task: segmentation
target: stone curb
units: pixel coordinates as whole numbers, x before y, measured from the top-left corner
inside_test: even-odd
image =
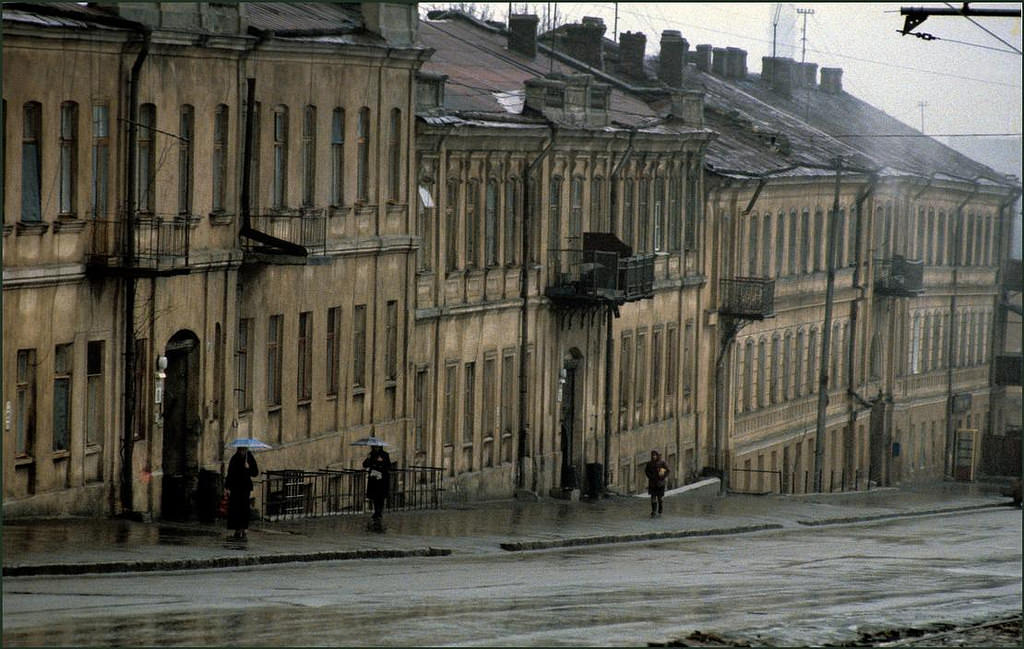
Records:
[[[73,575],[91,573],[146,572],[159,571],[175,571],[276,564],[284,563],[340,560],[446,556],[452,553],[451,549],[430,547],[410,550],[389,550],[377,549],[258,555],[195,559],[141,561],[118,561],[69,564],[55,564],[4,566],[2,575],[6,577],[52,575]]]
[[[961,507],[929,510],[913,511],[857,517],[844,517],[815,520],[796,520],[800,525],[811,526],[820,526],[873,521],[897,518],[934,515],[1008,507],[1003,503],[991,503]]]
[[[783,528],[782,524],[763,524],[757,525],[714,529],[653,532],[634,534],[579,537],[539,541],[505,542],[500,544],[501,549],[508,551],[524,551],[548,549],[553,548],[629,542],[705,536],[712,536],[736,534]]]

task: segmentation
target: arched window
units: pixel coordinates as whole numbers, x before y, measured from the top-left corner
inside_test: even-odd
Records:
[[[666,215],[664,207],[665,199],[665,183],[664,178],[659,176],[655,178],[654,185],[653,208],[653,251],[661,251],[665,249],[665,243],[664,239],[667,229],[665,223],[665,217]]]
[[[69,101],[61,104],[59,187],[59,213],[63,216],[75,216],[78,173],[78,103]]]
[[[767,406],[767,374],[769,367],[766,356],[767,352],[766,346],[766,341],[762,338],[758,343],[757,368],[757,384],[756,388],[757,398],[757,406],[762,408]]]
[[[797,331],[795,342],[795,357],[793,362],[794,378],[794,397],[798,398],[802,396],[805,390],[804,379],[804,364],[806,352],[805,345],[805,335],[803,329]]]
[[[741,412],[752,410],[753,369],[754,367],[753,360],[753,340],[747,339],[744,349],[742,375],[742,398],[739,403],[737,411]]]
[[[561,198],[562,178],[558,176],[553,176],[550,181],[549,194],[548,224],[549,228],[548,245],[549,255],[560,249],[561,235]]]
[[[487,267],[498,266],[499,223],[498,214],[498,189],[496,180],[491,179],[487,181],[484,207],[485,215],[485,263]]]
[[[771,358],[771,362],[776,370],[771,372],[770,387],[770,399],[771,403],[776,404],[781,402],[783,398],[782,390],[783,386],[780,385],[781,373],[779,370],[782,360],[781,339],[778,334],[772,337]]]
[[[459,194],[458,181],[451,179],[446,183],[445,222],[445,239],[446,269],[451,272],[458,268],[458,229],[459,221],[458,216]]]
[[[808,393],[817,393],[818,383],[815,378],[818,374],[818,354],[819,348],[817,328],[812,328],[809,334],[808,345],[808,372],[807,370]]]
[[[506,264],[513,265],[518,264],[520,249],[522,245],[520,229],[521,227],[520,188],[518,179],[510,179],[505,182],[505,208],[504,231],[504,259]]]
[[[398,108],[392,108],[390,115],[389,141],[388,152],[388,198],[394,202],[400,202],[401,192],[401,183],[403,166],[402,157],[402,111]]]
[[[870,349],[869,370],[869,375],[872,380],[879,380],[881,377],[881,366],[882,362],[881,349],[881,344],[879,335],[876,331],[872,336]]]
[[[345,109],[337,106],[332,113],[331,140],[331,206],[340,207],[344,204],[345,195],[344,188],[345,183],[344,174],[345,168],[344,164],[345,154],[344,150],[345,136]]]
[[[32,101],[25,104],[23,110],[22,172],[21,196],[22,200],[21,221],[27,223],[41,222],[41,162],[42,134],[41,130],[42,112],[41,103]]]
[[[804,240],[806,245],[813,248],[813,267],[809,270],[817,271],[821,271],[825,269],[825,256],[824,252],[830,240],[826,232],[825,215],[819,207],[815,213],[813,231],[804,231]]]
[[[948,227],[947,216],[943,210],[939,210],[938,215],[937,236],[935,256],[935,264],[940,265],[945,264],[947,259],[946,248],[946,234]]]
[[[303,119],[302,142],[302,169],[303,177],[302,206],[306,208],[314,207],[315,197],[316,173],[316,106],[308,105],[304,108]]]
[[[785,211],[781,208],[778,213],[775,228],[775,276],[780,277],[786,273],[785,238],[786,227]]]
[[[621,237],[624,243],[625,243],[635,250],[636,248],[634,238],[635,206],[635,180],[631,178],[625,178],[623,181],[623,206],[621,230]]]
[[[212,167],[212,200],[211,211],[215,213],[222,213],[226,210],[227,188],[228,152],[229,124],[228,120],[229,114],[227,105],[221,104],[215,108],[214,123],[213,154]]]
[[[785,401],[792,398],[791,382],[792,378],[793,346],[793,337],[790,332],[786,332],[783,345],[781,399]]]
[[[156,109],[154,104],[148,103],[139,106],[139,122],[137,132],[137,145],[136,206],[138,211],[151,214],[155,212],[155,184],[156,168],[155,147]]]
[[[95,104],[92,108],[92,135],[93,139],[92,156],[92,173],[91,214],[93,218],[102,219],[107,218],[109,191],[109,153],[110,149],[109,126],[109,107],[105,104]]]
[[[761,278],[767,278],[772,277],[771,244],[772,240],[771,233],[771,212],[765,212],[763,219],[762,233],[763,249],[761,253]]]
[[[273,109],[273,162],[272,205],[274,209],[283,209],[287,204],[288,147],[288,106],[278,105]]]
[[[788,231],[788,274],[793,275],[801,274],[802,270],[797,265],[798,257],[797,231],[798,221],[798,214],[796,209],[792,209],[789,214]]]
[[[747,270],[748,276],[753,277],[757,276],[758,268],[759,236],[759,226],[760,222],[759,217],[756,212],[751,214],[749,222],[749,241],[747,255]]]
[[[359,112],[357,123],[357,160],[356,197],[358,202],[365,203],[369,201],[370,174],[370,163],[369,158],[371,129],[370,122],[370,108],[362,107]]]
[[[582,248],[582,222],[583,200],[583,179],[577,176],[572,178],[570,190],[570,208],[568,228],[568,240],[571,247]]]
[[[465,202],[464,222],[465,242],[465,268],[476,268],[479,264],[480,207],[480,182],[476,180],[470,180],[466,189]]]
[[[194,129],[194,111],[193,106],[185,104],[180,107],[178,153],[179,151],[178,170],[178,214],[186,217],[192,214],[193,208],[193,179],[195,140]]]

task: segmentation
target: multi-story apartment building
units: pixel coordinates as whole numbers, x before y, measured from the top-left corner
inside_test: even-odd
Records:
[[[103,6],[4,4],[4,408],[4,509],[9,514],[131,511],[189,517],[202,471],[222,472],[227,441],[253,436],[273,444],[264,469],[356,464],[349,442],[369,433],[404,439],[405,364],[416,247],[412,232],[415,189],[411,182],[414,74],[427,53],[415,44],[416,8],[408,5],[122,4]]]

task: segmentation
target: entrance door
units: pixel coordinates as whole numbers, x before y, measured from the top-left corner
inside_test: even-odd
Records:
[[[169,341],[165,350],[167,365],[163,399],[162,491],[161,504],[161,517],[168,520],[187,520],[193,517],[195,510],[195,495],[198,484],[199,462],[198,453],[199,447],[200,421],[198,408],[200,376],[199,371],[199,341],[192,331],[179,331]]]
[[[576,408],[576,372],[578,364],[577,359],[568,359],[562,368],[561,385],[560,438],[560,448],[562,456],[561,471],[561,488],[566,489],[575,489],[579,487],[578,480],[578,468],[574,463],[574,447]]]

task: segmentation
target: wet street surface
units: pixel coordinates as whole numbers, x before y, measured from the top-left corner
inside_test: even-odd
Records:
[[[750,534],[511,553],[498,552],[428,558],[341,561],[181,572],[5,578],[3,584],[3,646],[52,645],[274,645],[619,646],[669,643],[699,632],[764,645],[840,645],[859,642],[865,634],[943,624],[967,626],[1021,612],[1021,511],[1001,509],[823,527],[793,527]]]

